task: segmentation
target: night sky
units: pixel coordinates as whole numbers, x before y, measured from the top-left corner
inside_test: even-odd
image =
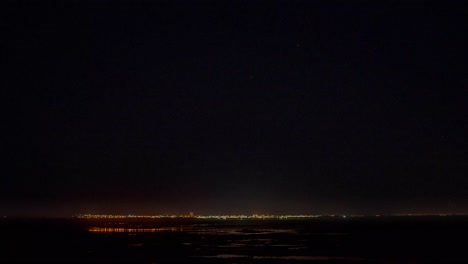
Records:
[[[67,216],[78,213],[163,214],[194,212],[198,214],[255,213],[367,214],[414,213],[468,213],[468,10],[460,2],[390,1],[186,1],[9,1],[1,4],[0,21],[2,124],[2,170],[0,178],[0,215]]]

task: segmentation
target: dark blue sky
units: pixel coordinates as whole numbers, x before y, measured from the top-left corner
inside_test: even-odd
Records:
[[[357,1],[15,1],[8,1],[1,10],[2,82],[6,164],[0,183],[0,213],[11,215],[66,215],[83,212],[98,213],[264,213],[415,213],[419,212],[468,213],[467,146],[468,122],[467,34],[468,10],[459,2],[389,1],[378,3]]]

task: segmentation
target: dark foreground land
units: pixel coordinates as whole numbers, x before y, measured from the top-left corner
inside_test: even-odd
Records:
[[[118,262],[141,263],[296,263],[430,263],[451,262],[468,263],[468,217],[460,216],[435,216],[433,217],[408,217],[322,218],[302,220],[221,220],[175,219],[129,220],[40,219],[4,219],[0,221],[0,243],[1,247],[0,262]]]

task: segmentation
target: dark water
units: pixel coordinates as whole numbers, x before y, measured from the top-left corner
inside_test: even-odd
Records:
[[[449,262],[468,263],[468,217],[393,217],[341,219],[335,218],[326,218],[302,220],[244,220],[240,221],[187,219],[119,220],[114,221],[67,219],[44,220],[32,219],[2,220],[0,226],[0,262],[118,262],[141,263],[169,263],[174,262],[189,263],[432,263]]]

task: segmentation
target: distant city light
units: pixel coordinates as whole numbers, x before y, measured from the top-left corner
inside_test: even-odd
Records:
[[[241,214],[210,215],[197,215],[192,212],[188,214],[184,215],[174,215],[176,214],[168,215],[169,214],[161,215],[136,215],[128,214],[130,215],[90,214],[80,214],[73,216],[74,218],[85,219],[162,219],[167,218],[171,219],[180,218],[205,219],[230,220],[258,219],[260,220],[271,219],[277,219],[281,220],[292,219],[309,219],[323,217],[338,217],[335,215],[322,215],[302,214],[298,215],[288,214],[283,215],[269,214],[255,214],[251,215]],[[447,216],[447,214],[436,214],[438,215],[430,214],[396,214],[387,216],[391,216],[396,217],[403,216]],[[341,218],[353,218],[366,217],[366,215],[341,215]],[[381,217],[382,215],[378,214],[376,215],[372,215],[372,217]]]
[[[80,214],[74,217],[84,219],[121,219],[136,218],[145,219],[168,218],[184,218],[207,219],[221,219],[223,220],[234,219],[240,220],[247,219],[296,219],[317,218],[323,215],[278,215],[264,214],[242,215],[235,215],[231,214],[227,215],[195,215],[192,211],[187,215],[111,215],[101,214],[97,215],[91,214]]]

